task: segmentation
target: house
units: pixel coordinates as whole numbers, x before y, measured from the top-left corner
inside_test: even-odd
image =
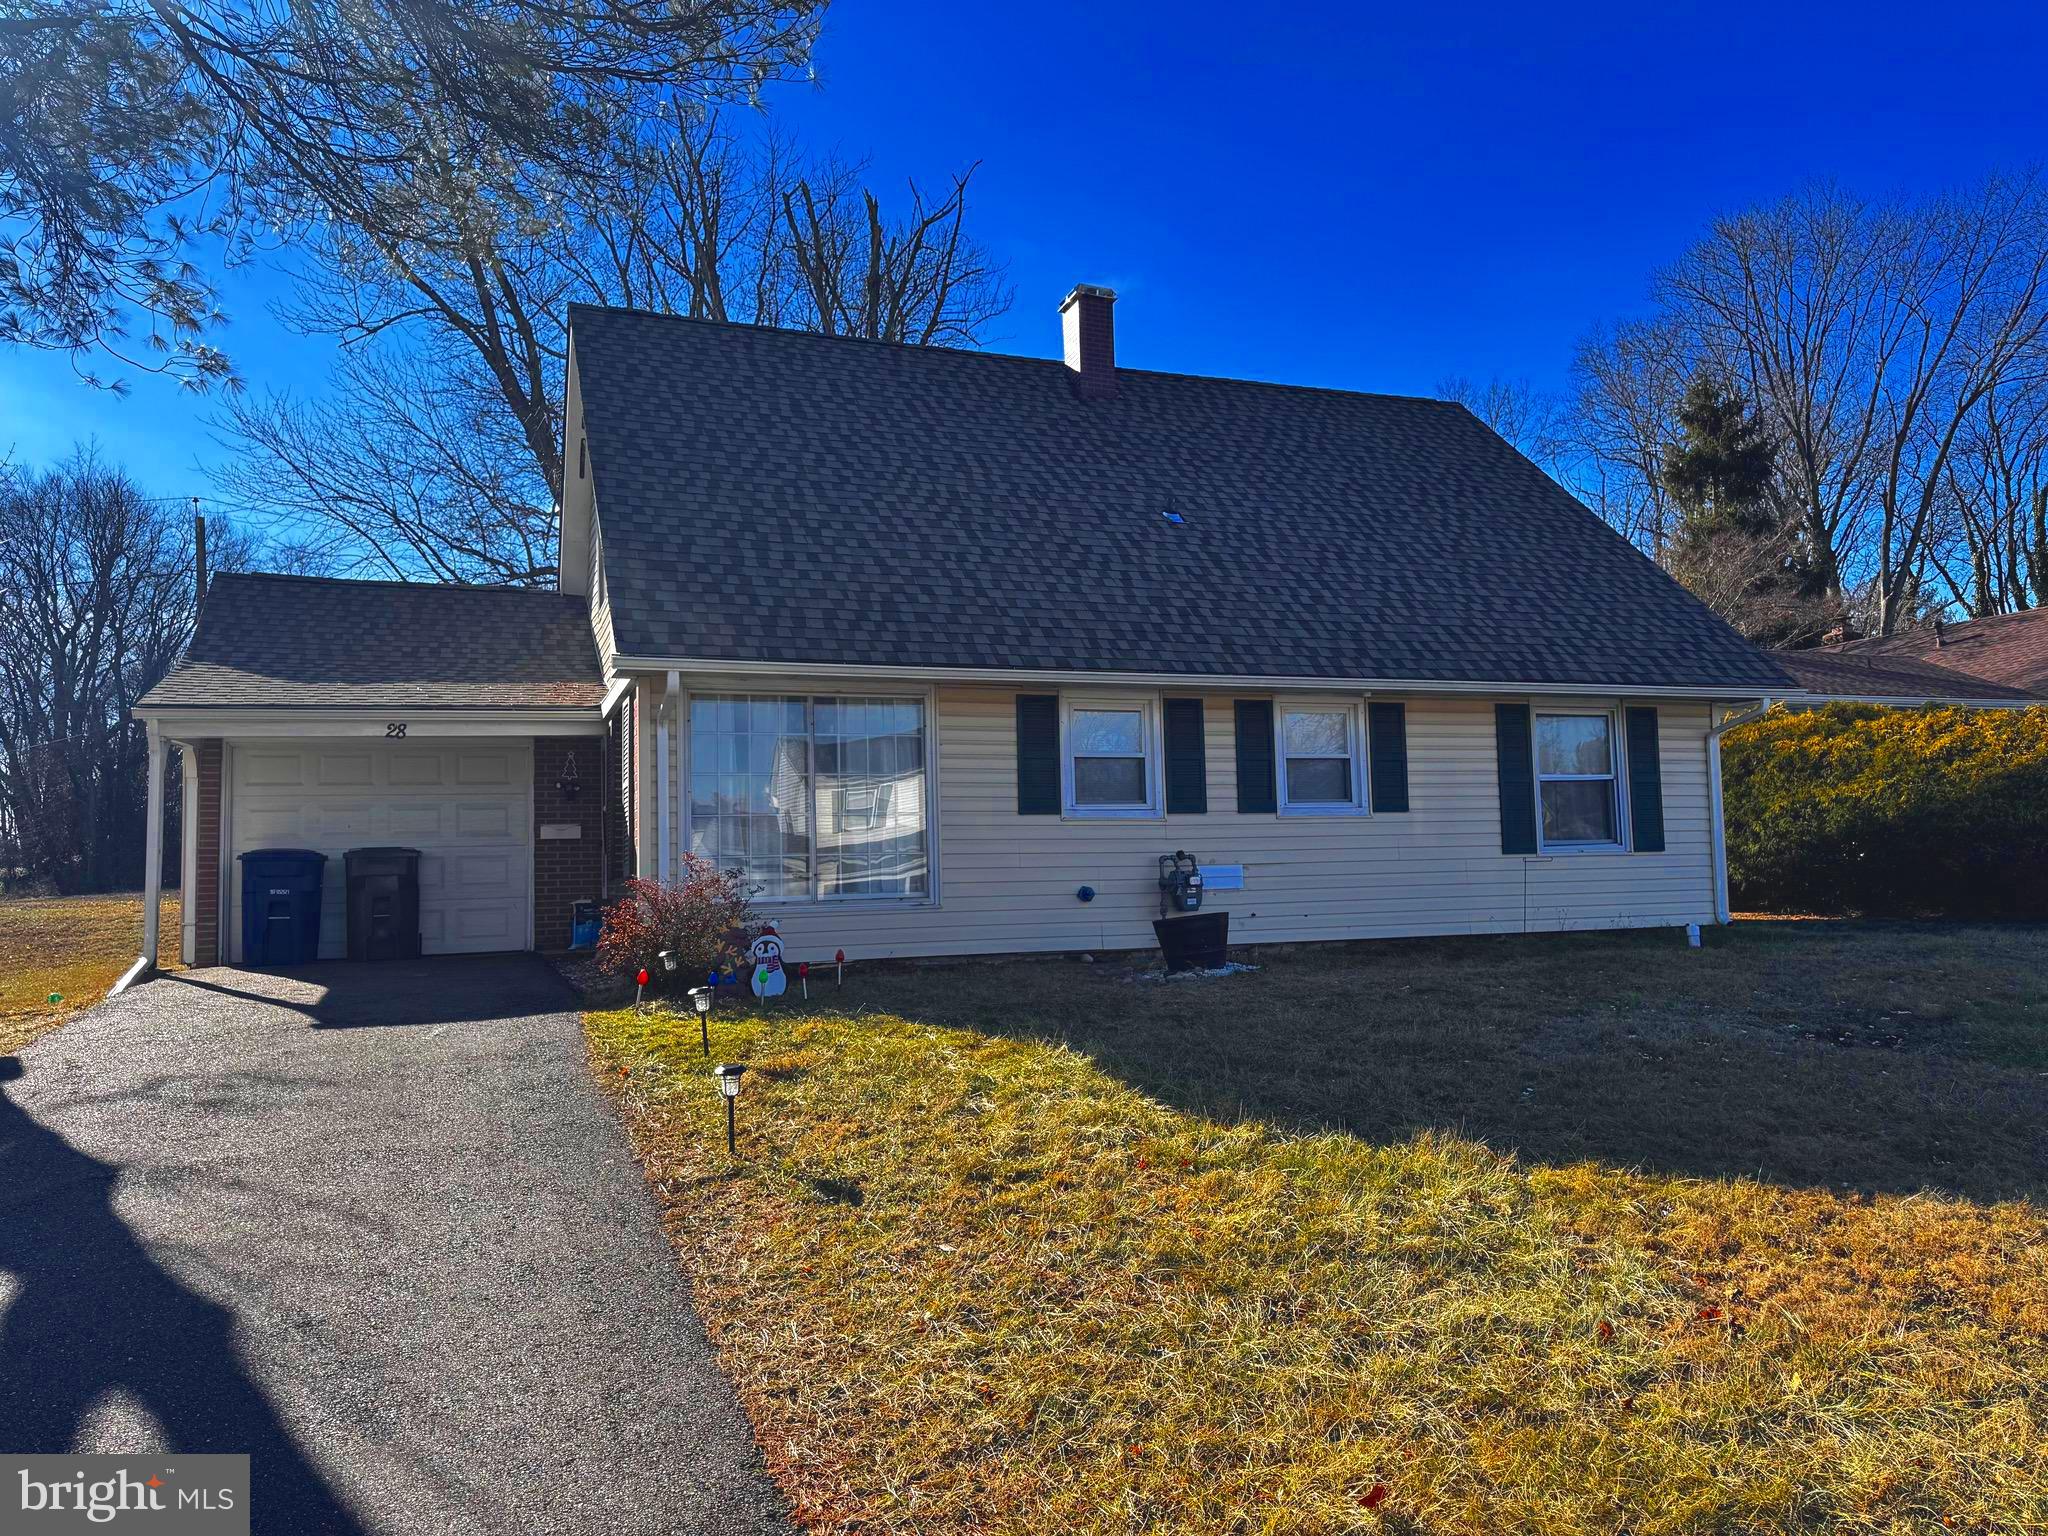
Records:
[[[219,576],[189,654],[142,703],[155,775],[172,747],[186,757],[187,958],[238,958],[237,854],[258,847],[402,844],[422,849],[422,928],[427,952],[563,946],[574,901],[614,891],[628,874],[673,879],[686,850],[747,873],[795,959],[1117,949],[1151,945],[1158,856],[1185,848],[1202,861],[1237,942],[1689,924],[1726,919],[1717,740],[1731,717],[1801,688],[1457,403],[1120,368],[1110,291],[1080,286],[1062,304],[1063,360],[888,345],[587,306],[571,308],[559,593]],[[322,955],[341,953],[340,859],[331,859]]]
[[[1801,651],[1779,653],[1774,657],[1812,701],[1872,702],[1890,705],[1955,703],[1978,707],[2017,707],[2048,702],[2048,611],[2038,609],[1910,630],[1891,636],[1853,640]]]

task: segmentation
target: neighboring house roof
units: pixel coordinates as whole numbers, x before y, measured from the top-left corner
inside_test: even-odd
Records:
[[[863,341],[572,305],[571,329],[616,647],[625,658],[1261,677],[1789,690],[1785,674],[1461,406],[1438,401],[1119,369],[1112,399],[1079,399],[1061,362]]]
[[[588,709],[600,704],[604,690],[584,599],[548,591],[327,579],[255,574],[223,574],[213,577],[196,635],[184,659],[138,703],[140,708],[503,709]]]
[[[2002,697],[2048,697],[2048,610],[2036,609],[1943,625],[1941,629],[1918,628],[1890,636],[1851,641],[1819,652],[1853,666],[1929,666],[1996,689]],[[1790,668],[1794,666],[1793,655],[1778,658]]]
[[[1906,702],[1938,700],[1978,703],[2006,703],[2037,697],[2031,689],[1978,677],[1912,654],[1836,646],[1775,653],[1775,658],[1804,691],[1822,698]]]

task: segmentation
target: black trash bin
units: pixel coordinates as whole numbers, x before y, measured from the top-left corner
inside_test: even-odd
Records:
[[[348,850],[345,855],[347,906],[347,957],[351,960],[381,960],[415,958],[421,953],[418,886],[419,850],[409,848],[374,847]]]
[[[263,849],[242,853],[242,961],[246,965],[284,967],[306,964],[318,958],[322,884],[326,854],[307,849]]]

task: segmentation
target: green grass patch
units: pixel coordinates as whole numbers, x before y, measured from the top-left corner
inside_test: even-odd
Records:
[[[1754,1093],[1782,1110],[1805,1092],[1799,1062],[1847,1060],[2041,1079],[1973,1053],[1974,1024],[1904,1046],[1846,1044],[1771,1021],[1773,955],[1841,944],[1875,966],[1897,935],[1773,926],[1690,956],[1636,937],[1305,953],[1229,983],[1145,985],[1118,968],[1046,962],[893,975],[871,970],[807,1009],[720,1012],[713,1057],[748,1062],[735,1164],[692,1020],[628,1010],[589,1016],[593,1066],[617,1092],[717,1341],[801,1518],[820,1528],[871,1531],[1115,1532],[2023,1530],[2048,1524],[2048,1227],[2037,1204],[1632,1170],[1645,1160],[1712,1161],[1699,1132],[1637,1159],[1540,1160],[1499,1134],[1510,1112],[1489,1102],[1509,1071],[1518,1108],[1544,1054],[1575,1059],[1588,1029],[1680,1058],[1750,1049],[1788,1068]],[[1623,1078],[1660,1103],[1615,1106],[1612,1125],[1560,1134],[1614,1143],[1676,1104],[1658,1072]],[[1838,1016],[1899,1012],[1889,986],[1861,1005],[1844,976]],[[1424,1096],[1461,1081],[1466,1113],[1418,1117]],[[1352,1057],[1400,1101],[1391,1113],[1336,1063]],[[1871,1184],[1910,1185],[1910,1155],[1892,1147]],[[2003,1020],[2002,972],[1971,1005]],[[1808,1154],[1846,1164],[1872,1143]],[[1967,1125],[1946,1151],[1970,1156]]]
[[[102,998],[139,954],[142,935],[142,902],[139,893],[114,895],[0,900],[0,1055],[10,1054]],[[176,969],[180,950],[181,899],[174,893],[164,895],[160,909],[160,965]]]

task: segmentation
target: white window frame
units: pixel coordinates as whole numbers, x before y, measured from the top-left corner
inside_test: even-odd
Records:
[[[807,766],[810,785],[809,845],[810,893],[802,896],[752,897],[754,906],[768,908],[827,907],[873,905],[923,909],[941,907],[938,723],[935,689],[927,685],[884,688],[818,687],[795,683],[766,684],[755,678],[736,678],[724,681],[708,680],[680,692],[674,725],[680,779],[677,854],[689,850],[691,840],[690,717],[693,700],[737,695],[802,697],[806,702],[810,760]],[[923,895],[865,894],[823,895],[819,893],[817,833],[816,735],[815,702],[849,698],[919,699],[924,707],[924,745],[927,893]]]
[[[1531,767],[1538,852],[1544,855],[1582,856],[1629,852],[1630,832],[1625,744],[1622,729],[1622,709],[1617,705],[1590,705],[1583,701],[1534,702],[1531,708]],[[1595,842],[1553,842],[1545,837],[1542,792],[1544,782],[1602,782],[1612,777],[1616,840]],[[1539,720],[1546,716],[1570,716],[1605,719],[1608,723],[1611,774],[1545,774],[1540,767]]]
[[[1061,695],[1060,748],[1063,818],[1093,820],[1163,820],[1162,710],[1158,693],[1065,693]],[[1076,803],[1074,780],[1074,755],[1070,748],[1074,711],[1102,710],[1139,713],[1141,720],[1146,798],[1142,804],[1111,806],[1083,806]]]
[[[1277,814],[1296,817],[1346,817],[1371,815],[1366,765],[1368,743],[1366,714],[1363,699],[1312,697],[1282,697],[1274,699],[1273,722]],[[1347,805],[1324,802],[1291,803],[1289,795],[1285,723],[1289,713],[1328,713],[1343,712],[1347,719],[1351,777],[1352,803]]]

